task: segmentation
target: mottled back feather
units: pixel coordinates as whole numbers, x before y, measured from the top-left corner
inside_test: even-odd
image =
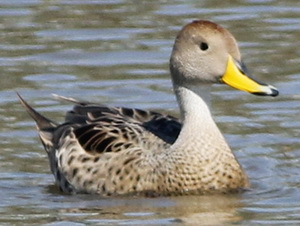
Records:
[[[130,146],[130,144],[138,146],[142,137],[145,145],[154,147],[159,143],[173,144],[178,136],[181,129],[181,125],[178,119],[171,116],[158,113],[151,111],[146,111],[138,109],[125,108],[121,107],[108,107],[104,105],[97,104],[86,102],[81,102],[71,99],[71,102],[75,103],[75,105],[71,111],[67,112],[65,119],[67,123],[74,124],[80,124],[80,126],[75,126],[74,133],[82,147],[87,151],[99,153],[104,152],[116,152],[122,150],[123,145]],[[152,135],[148,141],[146,135],[150,133],[157,138],[153,139]],[[70,99],[62,97],[65,101]]]

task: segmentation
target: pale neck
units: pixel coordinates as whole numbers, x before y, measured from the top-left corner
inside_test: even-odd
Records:
[[[216,125],[213,119],[209,108],[210,98],[210,85],[205,84],[200,86],[194,86],[186,87],[182,86],[174,85],[174,90],[179,104],[180,110],[183,126],[181,131],[176,141],[173,145],[177,148],[187,147],[190,143],[194,144],[196,143],[200,145],[207,144],[217,145],[212,143],[216,141],[226,143],[222,135]]]
[[[174,91],[176,95],[177,101],[179,105],[181,117],[183,122],[187,120],[187,118],[192,117],[199,117],[199,114],[206,114],[210,116],[210,108],[209,110],[211,99],[210,93],[211,89],[211,85],[207,84],[201,84],[203,85],[191,86],[186,87],[184,86],[174,85]]]

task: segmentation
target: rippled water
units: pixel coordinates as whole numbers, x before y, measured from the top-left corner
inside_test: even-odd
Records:
[[[41,0],[1,0],[0,5],[0,70],[1,74],[0,93],[0,137],[1,141],[0,170],[0,224],[35,224],[66,225],[70,223],[107,225],[112,224],[156,224],[160,225],[189,223],[206,225],[239,224],[247,225],[262,224],[300,224],[300,138],[300,57],[300,2],[292,0],[283,1],[269,0],[264,1],[254,0],[219,1],[215,0],[197,1],[178,1],[72,0],[45,1]],[[239,41],[245,62],[256,77],[277,87],[281,92],[278,98],[257,97],[222,86],[215,86],[212,91],[213,109],[216,120],[251,180],[253,189],[242,194],[153,198],[129,197],[103,198],[92,195],[63,195],[53,185],[54,181],[49,169],[47,157],[40,143],[33,123],[17,100],[15,90],[19,92],[40,111],[56,121],[62,121],[64,112],[72,107],[51,98],[52,93],[113,105],[130,106],[169,112],[177,116],[177,106],[172,91],[168,71],[168,60],[175,35],[184,24],[198,18],[212,20],[221,24],[231,30]]]

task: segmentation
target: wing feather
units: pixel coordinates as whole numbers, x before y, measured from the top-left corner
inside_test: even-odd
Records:
[[[181,129],[181,124],[179,120],[169,115],[157,113],[157,112],[121,107],[108,107],[104,105],[87,102],[81,102],[71,98],[55,96],[60,99],[75,103],[75,105],[71,111],[67,112],[65,120],[69,124],[74,125],[74,133],[82,147],[88,152],[92,153],[117,152],[132,146],[138,146],[146,148],[152,147],[154,148],[161,145],[168,146],[175,142]]]

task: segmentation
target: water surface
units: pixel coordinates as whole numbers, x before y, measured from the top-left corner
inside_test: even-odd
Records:
[[[300,2],[292,0],[283,1],[275,0],[261,1],[255,0],[219,1],[215,0],[199,1],[176,1],[74,0],[45,1],[41,0],[0,1],[0,70],[1,74],[0,95],[0,138],[1,142],[0,169],[0,224],[37,224],[62,225],[71,223],[104,225],[111,224],[143,225],[190,224],[214,225],[233,224],[253,225],[258,224],[282,225],[287,224],[300,225],[300,176],[299,172],[300,146],[300,73],[300,40]],[[62,121],[64,112],[72,107],[66,103],[61,103],[51,97],[53,93],[111,105],[135,107],[167,112],[178,116],[177,107],[169,78],[168,60],[175,35],[182,26],[195,19],[209,19],[221,24],[233,32],[239,42],[244,60],[251,72],[259,79],[275,86],[281,91],[278,98],[258,97],[237,91],[225,86],[214,86],[212,92],[212,108],[216,120],[239,160],[247,172],[252,183],[252,189],[242,194],[153,198],[129,197],[104,198],[92,195],[63,195],[53,186],[54,180],[49,170],[47,157],[37,136],[34,124],[17,100],[15,90],[19,91],[39,111],[56,121]]]

